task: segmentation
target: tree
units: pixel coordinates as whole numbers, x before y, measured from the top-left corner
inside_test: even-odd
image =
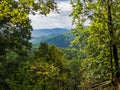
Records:
[[[110,73],[114,74],[112,78],[112,79],[115,78],[117,78],[118,82],[119,80],[118,78],[120,77],[119,72],[119,67],[118,50],[119,44],[117,43],[120,43],[119,40],[119,33],[120,35],[119,26],[120,19],[119,12],[119,5],[120,1],[118,0],[96,0],[98,1],[90,0],[77,0],[76,2],[72,0],[71,0],[72,8],[73,6],[73,11],[71,14],[71,15],[73,18],[73,24],[75,24],[75,29],[73,29],[73,32],[76,33],[76,38],[74,42],[84,46],[83,48],[82,48],[85,53],[84,53],[86,56],[86,60],[92,63],[90,64],[95,67],[92,68],[99,67],[101,68],[98,71],[99,75],[102,75],[99,77],[101,77],[104,75],[106,77],[111,74]],[[88,20],[90,20],[90,24],[87,29],[86,27],[85,29],[85,22]],[[102,72],[103,69],[103,75],[99,72]],[[106,70],[109,72],[105,73],[105,71]],[[95,72],[94,69],[92,72],[96,73]],[[88,64],[87,61],[86,63]],[[105,64],[106,63],[108,64]],[[114,76],[115,74],[115,77]]]
[[[48,45],[48,43],[42,42],[41,41],[38,51],[35,51],[34,56],[35,60],[37,58],[41,58],[39,59],[44,60],[48,62],[49,63],[54,63],[54,65],[60,68],[62,68],[62,62],[64,58],[63,55],[62,51],[58,49],[55,45]]]
[[[28,41],[31,39],[31,35],[32,27],[30,24],[30,19],[29,21],[28,15],[32,13],[33,14],[38,11],[41,14],[46,15],[52,10],[56,9],[56,3],[52,0],[43,0],[45,1],[40,0],[36,1],[37,0],[1,0],[0,3],[0,85],[1,89],[6,90],[10,89],[9,83],[8,81],[12,80],[13,76],[13,75],[21,63],[25,60],[28,53],[28,49],[29,51],[31,47],[31,43]],[[14,58],[11,58],[7,59],[8,56],[6,56],[12,54],[10,53],[15,53],[13,54],[18,56],[13,59]],[[13,73],[10,72],[14,71],[13,72]]]
[[[32,26],[30,25],[30,21],[28,17],[29,14],[31,13],[36,14],[34,13],[38,11],[41,15],[42,14],[46,15],[47,14],[52,10],[56,8],[56,3],[52,0],[41,1],[41,0],[36,2],[35,0],[5,0],[1,0],[0,3],[0,55],[5,54],[7,51],[12,50],[16,51],[16,52],[20,53],[24,52],[21,50],[30,49],[31,45],[30,45],[29,41],[31,38],[31,34]]]
[[[38,89],[43,90],[64,90],[62,89],[66,90],[70,89],[71,86],[69,86],[73,84],[71,83],[69,83],[71,79],[68,77],[70,77],[68,73],[66,72],[65,71],[66,67],[64,67],[65,62],[63,62],[63,55],[61,51],[54,45],[49,45],[46,43],[42,43],[44,42],[40,43],[39,49],[35,52],[33,56],[31,56],[31,60],[25,61],[27,62],[22,63],[21,67],[18,68],[17,73],[15,73],[11,81],[9,79],[8,82],[12,90],[21,89],[25,90],[27,89],[34,90]],[[53,86],[54,84],[54,88]]]

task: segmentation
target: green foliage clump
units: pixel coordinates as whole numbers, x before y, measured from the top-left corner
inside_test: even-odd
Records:
[[[62,51],[55,47],[57,46],[53,45],[49,45],[46,43],[41,43],[38,50],[34,52],[32,56],[27,61],[22,63],[21,66],[22,67],[19,67],[17,72],[15,73],[13,77],[14,77],[10,82],[9,80],[9,84],[12,90],[20,89],[25,90],[57,90],[74,90],[72,89],[78,87],[74,85],[77,85],[72,83],[75,83],[74,78],[78,79],[75,77],[77,73],[77,70],[79,70],[79,68],[77,65],[77,61],[75,65],[74,64],[72,65],[73,67],[71,67],[71,65],[73,62],[70,63],[64,59]],[[73,71],[76,69],[74,68],[73,70],[71,69],[75,66],[78,68],[75,72]],[[71,73],[73,72],[74,72],[75,73]],[[79,79],[79,74],[78,77]],[[71,83],[69,82],[72,81]],[[70,65],[70,67],[68,66]]]
[[[114,82],[114,78],[117,78],[118,82],[119,81],[118,77],[120,76],[119,73],[119,63],[120,65],[119,56],[119,36],[120,32],[119,27],[119,22],[120,18],[118,15],[119,11],[117,8],[119,7],[118,3],[120,3],[120,1],[118,0],[112,1],[114,0],[105,0],[107,1],[101,0],[96,0],[98,1],[90,0],[75,0],[77,1],[71,0],[71,3],[73,10],[70,16],[74,17],[73,18],[73,23],[75,26],[76,27],[72,30],[76,35],[76,36],[75,40],[71,43],[80,45],[82,47],[79,51],[86,57],[82,58],[81,67],[83,72],[82,75],[83,81],[81,81],[81,88],[86,89],[90,88],[93,84],[99,83],[108,80],[110,80]],[[89,22],[89,25],[86,29],[85,24],[87,22]]]
[[[28,16],[30,13],[35,14],[36,11],[41,12],[39,13],[45,15],[47,14],[52,10],[56,9],[56,3],[52,0],[43,0],[45,1],[37,0],[39,1],[33,0],[1,0],[0,3],[0,89],[3,90],[13,90],[11,84],[15,84],[11,81],[15,81],[14,78],[15,78],[16,72],[23,62],[26,61],[27,56],[28,54],[28,50],[32,49],[31,48],[31,43],[28,41],[31,39],[31,35],[32,27],[30,24],[31,21],[29,20]]]

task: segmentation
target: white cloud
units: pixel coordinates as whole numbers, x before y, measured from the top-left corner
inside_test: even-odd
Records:
[[[51,28],[61,27],[62,28],[67,27],[71,27],[72,18],[70,17],[69,16],[70,12],[72,11],[72,7],[70,6],[70,2],[68,1],[62,1],[64,2],[59,2],[58,5],[58,9],[59,9],[61,14],[55,13],[57,12],[52,12],[48,15],[46,16],[48,17],[46,17],[42,15],[38,15],[32,16],[34,15],[29,15],[30,18],[32,22],[31,23],[34,29]]]
[[[66,1],[67,2],[60,2],[58,5],[58,9],[59,9],[63,12],[71,12],[72,10],[72,6],[71,8],[70,2]]]

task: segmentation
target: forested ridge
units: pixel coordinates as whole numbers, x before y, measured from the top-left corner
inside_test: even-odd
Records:
[[[39,43],[42,42],[46,42],[51,45],[51,44],[55,44],[57,47],[62,48],[66,48],[70,47],[72,41],[75,37],[75,35],[70,32],[72,31],[70,31],[63,33],[59,33],[55,34],[47,35],[36,37],[34,35],[30,41],[33,45],[33,48],[38,48],[39,47]]]
[[[71,43],[70,47],[66,48],[59,48],[53,44],[49,44],[45,42],[41,42],[38,47],[34,49],[32,43],[30,42],[31,38],[31,32],[33,29],[31,25],[31,21],[27,15],[31,14],[35,15],[38,11],[40,15],[44,15],[46,16],[52,11],[59,13],[59,11],[57,8],[57,3],[53,0],[0,0],[0,90],[90,90],[120,90],[120,0],[70,0],[72,8],[72,11],[70,15],[73,19],[72,23],[75,27],[72,30],[72,32],[75,36],[74,40]],[[85,28],[85,23],[90,20],[89,26]]]

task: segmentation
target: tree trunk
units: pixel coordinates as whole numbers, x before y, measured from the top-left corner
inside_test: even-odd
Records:
[[[111,45],[114,58],[114,64],[115,62],[114,66],[115,64],[115,70],[116,70],[115,74],[116,74],[116,79],[118,79],[119,75],[120,75],[118,71],[119,69],[119,65],[118,52],[116,43],[112,40],[114,40],[114,37],[113,26],[112,21],[113,23],[112,18],[111,8],[112,10],[111,6],[112,8],[112,0],[108,0],[107,3],[107,5],[108,9],[107,7],[108,11],[107,9],[108,13],[108,29],[110,33],[110,39],[111,39],[110,43]],[[118,73],[116,73],[116,72],[117,72]]]
[[[119,66],[118,57],[118,53],[117,46],[115,45],[113,45],[113,53],[115,62],[115,66],[117,73],[119,70]]]

